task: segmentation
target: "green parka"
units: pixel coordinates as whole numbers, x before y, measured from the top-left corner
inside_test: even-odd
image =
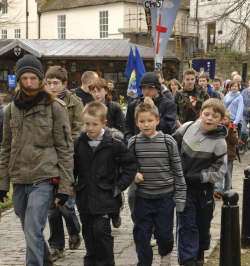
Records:
[[[81,99],[70,91],[66,91],[66,94],[64,98],[62,99],[65,103],[68,111],[70,124],[71,128],[71,133],[73,141],[77,139],[75,138],[78,138],[82,130],[83,124],[82,113],[83,109],[83,105]]]
[[[16,107],[14,103],[10,103],[6,108],[4,113],[3,136],[0,158],[0,190],[9,191],[10,177],[13,184],[34,184],[53,177],[61,177],[58,192],[72,195],[73,171],[73,145],[70,128],[69,120],[65,104],[63,101],[56,99],[50,104],[44,99],[38,104],[27,111],[21,110]]]

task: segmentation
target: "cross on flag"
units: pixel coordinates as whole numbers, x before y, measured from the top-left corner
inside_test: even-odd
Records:
[[[159,52],[160,42],[160,34],[162,33],[166,33],[168,29],[167,28],[166,26],[162,25],[161,24],[161,20],[162,16],[160,13],[158,23],[156,26],[157,37],[156,50],[156,54],[160,53]]]
[[[162,69],[162,64],[163,58],[166,54],[166,49],[168,41],[172,33],[173,28],[176,17],[181,1],[182,0],[163,0],[159,1],[151,0],[144,0],[144,6],[148,15],[150,9],[150,20],[146,20],[151,24],[151,32],[155,50],[155,69]]]

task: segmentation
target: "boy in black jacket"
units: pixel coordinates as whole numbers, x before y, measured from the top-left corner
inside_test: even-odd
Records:
[[[84,259],[84,265],[93,266],[105,265],[110,266],[115,265],[113,250],[113,238],[111,234],[110,218],[113,214],[118,212],[121,206],[120,193],[128,187],[133,180],[137,170],[134,156],[130,153],[125,145],[120,141],[112,137],[108,130],[105,130],[107,115],[107,109],[105,105],[99,102],[91,102],[85,108],[83,112],[83,116],[85,127],[85,133],[82,133],[75,144],[74,167],[74,175],[77,182],[76,189],[76,203],[79,211],[83,229],[82,232],[85,243],[87,253]]]

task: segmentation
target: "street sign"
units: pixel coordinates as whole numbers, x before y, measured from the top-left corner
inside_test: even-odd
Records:
[[[16,79],[16,75],[8,75],[8,87],[12,89],[16,88],[16,82],[17,84]]]

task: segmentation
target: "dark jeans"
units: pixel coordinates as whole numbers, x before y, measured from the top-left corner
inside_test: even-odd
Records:
[[[137,255],[138,255],[138,266],[152,266],[153,254],[152,248],[150,242],[154,228],[154,235],[157,241],[159,254],[162,256],[165,256],[172,251],[174,242],[173,235],[173,230],[174,210],[175,204],[173,200],[173,195],[159,199],[148,199],[136,196],[135,200],[134,209],[134,223],[135,223],[133,232]]]
[[[46,265],[46,261],[48,257],[49,253],[47,245],[44,239],[43,232],[45,226],[49,208],[53,197],[53,186],[47,182],[42,182],[35,185],[14,185],[13,190],[13,202],[14,208],[16,215],[20,218],[23,230],[25,235],[26,245],[26,266],[42,266]]]
[[[213,217],[214,204],[213,193],[213,188],[209,188],[202,190],[193,190],[187,189],[187,195],[186,206],[184,212],[180,213],[177,217],[177,233],[178,253],[179,261],[182,265],[186,261],[191,259],[196,260],[198,256],[199,252],[209,249],[210,245],[210,229],[211,221]]]
[[[110,219],[109,215],[93,215],[85,213],[80,213],[80,217],[82,225],[82,233],[85,244],[86,250],[86,254],[84,258],[84,266],[114,266],[115,264],[114,260],[113,245],[113,237],[111,234],[111,230]]]
[[[63,223],[63,219],[64,217],[69,236],[78,235],[79,235],[80,231],[80,225],[77,217],[75,211],[75,200],[71,198],[65,203],[65,205],[64,206],[56,208],[54,205],[50,208],[48,216],[50,231],[50,237],[48,241],[51,248],[52,247],[61,250],[65,248],[65,237]]]

